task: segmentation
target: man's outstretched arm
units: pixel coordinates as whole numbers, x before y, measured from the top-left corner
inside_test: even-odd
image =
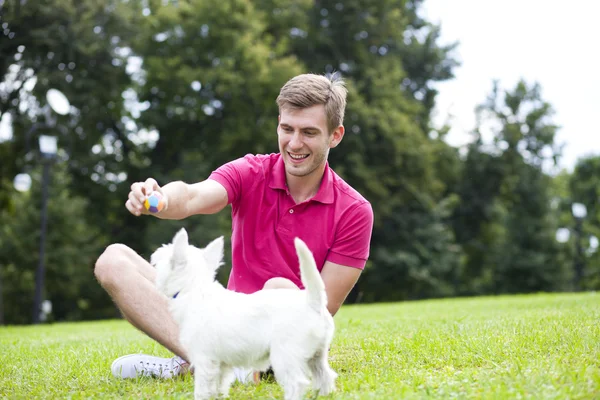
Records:
[[[143,206],[145,196],[149,194],[153,191],[157,191],[162,194],[165,202],[165,208],[161,211],[152,215],[162,219],[167,219],[180,220],[196,214],[213,214],[223,209],[228,203],[228,195],[226,190],[221,184],[214,180],[209,179],[195,184],[190,184],[180,181],[171,182],[161,188],[153,178],[149,178],[144,182],[137,182],[131,185],[131,190],[126,205],[127,209],[134,215],[146,215],[150,214]]]

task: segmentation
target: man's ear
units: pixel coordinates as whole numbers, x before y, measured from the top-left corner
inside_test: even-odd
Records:
[[[204,256],[209,265],[214,266],[215,270],[221,265],[224,255],[224,238],[225,237],[221,236],[208,244],[204,250]]]
[[[334,130],[331,135],[329,147],[331,148],[335,148],[341,142],[343,138],[345,133],[345,129],[343,125],[341,125],[334,129]]]

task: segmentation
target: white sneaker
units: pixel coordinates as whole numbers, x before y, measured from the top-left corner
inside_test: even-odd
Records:
[[[188,363],[180,357],[176,356],[171,358],[163,358],[141,354],[133,354],[123,356],[118,358],[112,363],[111,368],[112,373],[115,377],[125,379],[146,376],[164,379],[170,379],[178,375],[186,372]]]

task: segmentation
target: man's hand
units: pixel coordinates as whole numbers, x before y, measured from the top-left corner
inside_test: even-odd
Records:
[[[125,205],[129,212],[136,216],[152,214],[147,210],[145,209],[144,204],[146,197],[154,191],[159,192],[162,196],[164,204],[163,213],[168,207],[168,198],[154,178],[149,178],[144,182],[136,182],[131,185],[127,201]]]

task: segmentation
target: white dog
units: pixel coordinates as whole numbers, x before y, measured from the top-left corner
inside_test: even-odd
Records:
[[[157,269],[157,288],[171,299],[170,309],[180,329],[180,342],[188,353],[195,377],[195,399],[203,399],[227,395],[234,379],[233,368],[238,367],[264,372],[271,365],[277,381],[283,388],[286,400],[301,399],[312,378],[313,388],[323,396],[335,390],[336,373],[328,365],[328,350],[334,334],[334,321],[326,307],[327,299],[324,285],[311,252],[303,241],[296,237],[295,244],[300,263],[301,278],[306,290],[280,289],[264,290],[248,295],[227,290],[215,280],[216,271],[222,263],[224,242],[223,237],[216,239],[203,249],[189,245],[187,232],[183,228],[175,236],[172,243],[159,248],[151,257],[151,262]]]

